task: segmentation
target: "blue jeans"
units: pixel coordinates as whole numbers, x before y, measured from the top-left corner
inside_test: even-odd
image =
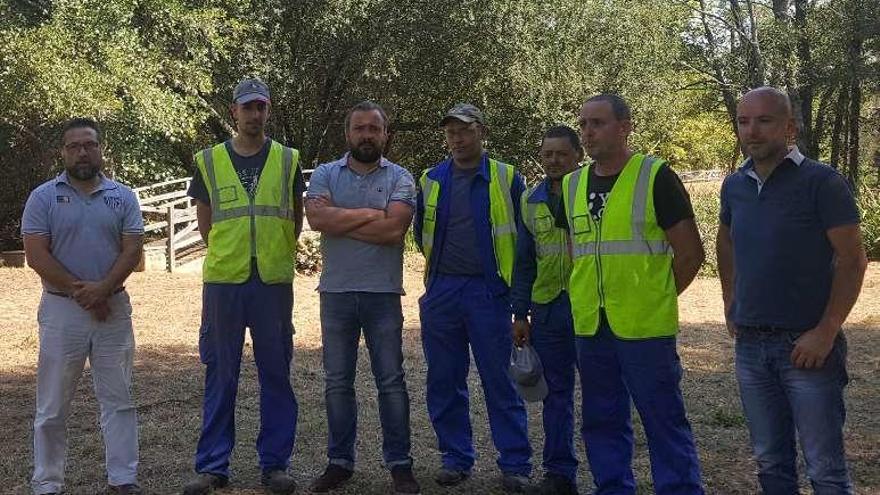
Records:
[[[796,434],[800,441],[805,460],[807,474],[816,495],[849,494],[853,492],[844,453],[843,427],[845,419],[843,392],[848,380],[846,369],[847,344],[842,332],[838,337],[823,367],[818,369],[799,369],[792,364],[790,356],[796,340],[801,332],[740,327],[736,341],[736,371],[743,406],[759,471],[759,481],[765,493],[775,495],[798,494],[798,478],[796,470]]]
[[[508,373],[512,344],[510,307],[506,297],[493,297],[483,276],[461,276],[437,274],[419,302],[422,327],[422,342],[427,365],[426,406],[437,437],[443,468],[470,472],[476,457],[471,426],[469,394],[467,380],[472,352],[482,384],[493,442],[499,454],[497,464],[502,472],[527,476],[531,473],[531,449],[528,438],[526,409]]]
[[[570,302],[566,291],[547,304],[532,303],[531,332],[530,341],[541,360],[549,392],[543,403],[543,422],[545,437],[543,456],[543,465],[546,472],[564,477],[575,483],[578,464],[574,447],[574,398],[576,363],[575,341]]]
[[[634,445],[630,401],[634,402],[643,424],[649,449],[655,493],[659,495],[702,495],[699,461],[679,385],[682,371],[674,337],[631,340],[623,340],[614,336],[603,317],[597,334],[590,337],[577,337],[576,342],[582,389],[582,433],[588,459],[596,487],[595,495],[635,495],[636,485],[631,465]]]
[[[293,336],[292,314],[293,294],[291,284],[266,285],[255,275],[243,284],[227,284],[205,283],[203,290],[203,309],[199,345],[201,360],[206,366],[202,429],[196,452],[195,471],[229,476],[229,458],[235,443],[235,407],[245,328],[249,327],[260,386],[260,430],[256,445],[262,470],[287,469],[294,445],[298,411],[298,406],[290,381],[290,369],[293,356]]]
[[[410,453],[410,408],[403,367],[402,340],[403,320],[400,295],[396,293],[378,293],[356,292],[335,293],[321,292],[320,307],[325,378],[325,397],[328,420],[328,462],[353,470],[355,461],[355,444],[357,425],[357,403],[354,386],[359,341],[362,328],[370,358],[371,366],[378,392],[380,420],[383,432],[383,458],[387,467],[412,464]]]

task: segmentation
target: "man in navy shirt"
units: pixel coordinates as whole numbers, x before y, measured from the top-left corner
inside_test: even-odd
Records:
[[[859,228],[859,216],[851,191],[842,176],[829,166],[805,157],[795,148],[786,147],[795,130],[791,106],[786,94],[774,88],[762,87],[745,94],[737,109],[738,134],[747,160],[722,186],[717,252],[728,332],[736,338],[736,373],[764,494],[799,494],[796,467],[796,433],[800,440],[808,476],[816,494],[851,494],[853,490],[845,459],[842,429],[845,416],[843,390],[848,381],[846,369],[846,342],[840,329],[859,294],[867,263]]]

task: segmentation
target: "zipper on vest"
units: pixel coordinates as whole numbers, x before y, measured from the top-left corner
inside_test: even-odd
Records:
[[[250,222],[250,235],[251,239],[250,246],[250,250],[251,258],[253,259],[257,257],[256,240],[256,232],[255,209],[255,202],[254,198],[249,195],[249,209],[248,207]]]
[[[605,302],[602,279],[602,267],[600,250],[602,235],[602,218],[601,216],[597,224],[597,239],[595,251],[597,266],[597,287],[600,303],[600,308],[605,308]]]

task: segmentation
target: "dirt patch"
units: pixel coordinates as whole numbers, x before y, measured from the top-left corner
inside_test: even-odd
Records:
[[[149,493],[175,493],[189,476],[201,418],[203,368],[199,362],[197,345],[200,310],[201,281],[195,274],[135,273],[127,284],[133,300],[137,345],[135,391],[139,415],[141,451],[140,479]],[[719,286],[715,279],[699,279],[680,299],[683,326],[679,348],[686,371],[683,389],[698,444],[708,494],[749,494],[757,491],[749,446],[732,370],[732,345],[723,327]],[[36,311],[41,291],[38,277],[28,269],[0,268],[0,357],[0,425],[0,476],[2,493],[29,494],[37,338]],[[880,493],[880,426],[875,417],[880,405],[880,263],[871,265],[862,295],[847,326],[852,383],[848,390],[847,449],[859,495]],[[426,494],[500,493],[483,397],[475,370],[471,374],[473,434],[479,455],[473,478],[458,489],[440,489],[430,479],[440,459],[424,402],[425,366],[420,343],[417,298],[422,294],[421,263],[412,257],[407,262],[404,305],[406,374],[411,397],[414,468]],[[296,280],[294,385],[300,405],[297,445],[292,470],[302,488],[321,472],[326,461],[326,435],[316,277],[300,277]],[[88,371],[79,385],[69,426],[68,494],[95,494],[104,486],[103,448],[98,428],[98,415]],[[376,395],[364,347],[359,355],[357,386],[359,406],[358,471],[351,484],[337,494],[387,494],[390,480],[381,465],[381,431],[378,426]],[[238,495],[262,493],[254,445],[259,415],[257,377],[248,343],[242,373],[237,412],[237,448],[232,462],[233,486],[224,493]],[[637,426],[637,448],[634,463],[640,493],[651,493],[649,462],[641,426]],[[529,420],[536,472],[540,472],[542,435],[540,406],[529,405]],[[582,492],[592,485],[585,462],[580,470]],[[585,459],[582,442],[577,441],[579,459]]]

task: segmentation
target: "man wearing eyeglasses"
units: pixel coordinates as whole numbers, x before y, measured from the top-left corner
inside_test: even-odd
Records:
[[[134,346],[130,300],[122,284],[140,260],[144,229],[137,198],[129,188],[109,179],[101,173],[103,162],[101,129],[94,120],[78,118],[67,122],[62,133],[64,172],[35,189],[27,200],[22,220],[22,232],[27,262],[42,278],[43,292],[38,312],[40,345],[37,374],[36,413],[34,423],[34,470],[32,488],[35,495],[62,493],[67,442],[66,423],[77,382],[88,358],[101,411],[101,425],[105,446],[109,494],[141,494],[137,484],[138,440],[136,411],[130,394]]]

